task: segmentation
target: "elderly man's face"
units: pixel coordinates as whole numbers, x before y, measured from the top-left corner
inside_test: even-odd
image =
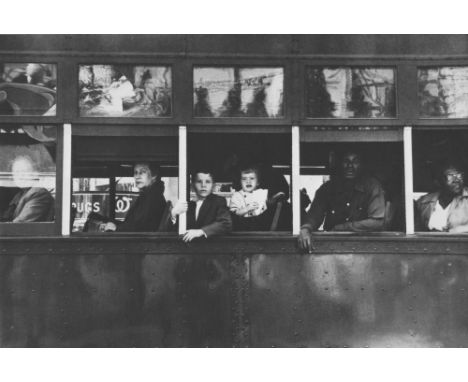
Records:
[[[342,164],[343,175],[345,179],[354,179],[359,175],[361,168],[361,161],[359,155],[354,153],[348,153],[343,157]]]
[[[38,179],[37,173],[34,169],[34,167],[30,160],[26,158],[17,158],[12,165],[13,180],[17,187],[23,188],[32,187]]]
[[[446,169],[443,173],[443,184],[445,189],[451,193],[457,195],[461,194],[464,184],[464,173],[459,170],[453,167],[451,167]]]

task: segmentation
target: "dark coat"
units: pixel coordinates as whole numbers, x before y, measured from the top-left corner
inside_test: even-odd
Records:
[[[7,210],[2,217],[2,221],[10,221],[15,223],[30,222],[46,222],[54,220],[54,199],[50,193],[46,189],[38,187],[31,187],[33,188],[20,189],[12,199]]]
[[[189,203],[187,213],[187,229],[202,229],[205,233],[207,237],[226,234],[232,232],[232,222],[230,213],[225,198],[217,195],[211,194],[204,201],[200,208],[197,221],[195,220],[196,202],[191,200]]]
[[[157,231],[166,206],[166,200],[164,196],[164,184],[162,181],[158,180],[150,186],[141,190],[139,196],[130,208],[123,222],[117,225],[117,231],[122,232],[153,232]]]

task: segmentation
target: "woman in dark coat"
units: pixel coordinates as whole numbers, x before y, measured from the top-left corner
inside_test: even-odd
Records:
[[[117,225],[112,222],[106,223],[104,229],[106,231],[129,232],[153,232],[157,231],[166,206],[166,200],[164,196],[164,183],[158,177],[159,170],[158,166],[150,163],[139,163],[134,166],[134,174],[135,184],[140,192],[138,197],[130,208],[123,222]]]

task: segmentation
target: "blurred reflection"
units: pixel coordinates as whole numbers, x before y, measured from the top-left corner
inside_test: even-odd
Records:
[[[464,118],[468,116],[468,67],[435,67],[431,68],[418,68],[418,75],[419,111],[421,117],[435,117],[458,118]]]
[[[105,65],[81,65],[79,75],[80,99],[80,116],[147,117],[169,117],[172,112],[171,108],[172,88],[171,67],[165,66]]]
[[[56,112],[55,108],[56,102],[57,65],[53,64],[33,63],[5,63],[0,65],[0,115],[40,115],[55,116]]]
[[[213,68],[199,67],[194,69],[194,117],[262,117],[277,118],[283,116],[283,68]]]
[[[307,70],[307,116],[311,118],[387,118],[396,117],[395,96],[395,73],[393,68],[322,68],[310,67]]]

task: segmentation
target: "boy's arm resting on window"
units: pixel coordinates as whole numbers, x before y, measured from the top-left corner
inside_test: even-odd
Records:
[[[226,201],[223,197],[216,200],[217,205],[216,212],[216,216],[213,222],[201,228],[205,234],[208,238],[215,235],[221,235],[230,233],[232,230],[232,221],[229,209],[227,207]]]
[[[317,191],[314,198],[310,208],[306,214],[306,218],[301,227],[301,229],[309,229],[309,231],[317,231],[322,224],[324,220],[326,213],[327,200],[326,198],[327,190],[323,184]]]
[[[362,232],[367,232],[380,231],[384,228],[385,206],[385,194],[383,189],[380,184],[376,184],[372,187],[367,209],[367,218],[362,220],[344,223],[338,225],[333,228],[333,231]]]
[[[43,189],[39,189],[32,193],[29,198],[25,203],[20,212],[13,220],[14,223],[36,222],[40,222],[51,221],[48,218],[54,206],[54,199],[47,190]]]

